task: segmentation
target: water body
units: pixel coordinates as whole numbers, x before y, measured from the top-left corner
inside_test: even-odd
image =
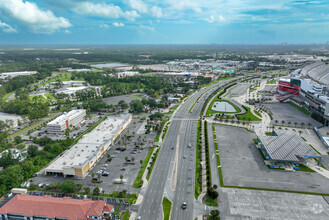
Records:
[[[222,112],[236,112],[234,107],[230,104],[228,102],[222,101],[215,101],[211,109],[215,111]]]

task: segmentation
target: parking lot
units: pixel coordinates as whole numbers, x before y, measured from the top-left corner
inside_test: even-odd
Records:
[[[280,126],[283,119],[285,122],[284,126],[288,126],[288,122],[292,122],[290,126],[295,126],[294,122],[298,122],[297,127],[301,127],[301,123],[304,123],[306,128],[310,122],[313,126],[320,126],[321,124],[305,114],[295,108],[288,103],[277,103],[273,104],[264,104],[267,108],[271,110],[273,114],[273,119],[271,123],[271,124],[275,125],[275,120],[278,120]]]
[[[127,190],[131,193],[136,193],[140,191],[131,187],[140,169],[140,160],[144,160],[148,152],[148,148],[152,143],[157,133],[143,134],[136,134],[145,120],[133,119],[132,121],[122,134],[118,137],[116,145],[111,147],[91,171],[87,175],[84,179],[77,179],[70,177],[65,178],[61,176],[38,176],[33,178],[33,183],[41,183],[48,184],[54,182],[62,182],[67,179],[71,180],[75,180],[75,182],[91,188],[91,190],[96,187],[102,188],[106,194],[111,193],[116,190],[120,191],[123,190]],[[102,183],[92,183],[92,174],[93,172],[97,178],[97,172],[101,170],[107,172],[109,176],[101,176]],[[126,150],[122,151],[116,149],[119,147],[124,148],[122,138],[124,135],[131,136],[131,140],[127,141]],[[120,175],[123,175],[123,180],[128,182],[124,184],[113,184],[114,179],[120,179]],[[126,160],[125,159],[127,156],[130,161],[133,156],[135,159],[135,165],[125,164]],[[145,140],[144,145],[138,144],[138,140],[139,136]],[[135,142],[141,147],[133,151],[135,147]],[[112,161],[108,162],[107,154],[110,154]],[[108,163],[107,167],[103,166]]]
[[[136,97],[132,96],[135,94],[131,94],[129,95],[115,96],[101,99],[109,105],[113,104],[111,105],[116,105],[118,104],[120,100],[124,100],[128,105],[132,100],[142,100],[144,98],[148,98],[147,96],[141,97]]]
[[[311,172],[303,172],[275,170],[271,170],[266,166],[260,153],[253,142],[253,138],[257,138],[255,134],[247,131],[245,129],[227,126],[216,125],[216,134],[219,147],[219,154],[221,163],[224,182],[225,185],[261,188],[278,189],[292,191],[301,191],[323,193],[328,193],[329,183],[328,179],[319,174]]]
[[[322,196],[305,195],[301,194],[287,193],[239,189],[222,189],[227,196],[228,201],[227,203],[228,208],[221,210],[221,214],[224,214],[224,219],[275,219],[279,220],[283,219],[298,220],[303,219],[307,220],[312,219],[323,220],[328,219],[329,213],[329,205]],[[228,211],[230,213],[224,213]]]
[[[240,84],[229,91],[232,91],[229,93],[227,97],[232,98],[230,97],[235,97],[244,95],[246,94],[248,89],[251,86],[248,84]]]

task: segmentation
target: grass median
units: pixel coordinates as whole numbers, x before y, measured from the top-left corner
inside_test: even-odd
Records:
[[[140,188],[143,184],[143,182],[142,177],[144,173],[150,159],[155,148],[153,147],[154,148],[150,148],[148,153],[137,176],[133,184],[133,187],[136,188]]]
[[[161,149],[161,147],[158,147],[157,152],[153,154],[153,157],[151,157],[152,161],[151,162],[151,166],[149,167],[148,176],[147,174],[146,178],[148,181],[150,177],[155,164],[156,160]]]
[[[164,220],[169,220],[170,218],[171,209],[172,205],[172,202],[165,197],[164,196],[162,203],[163,206]]]

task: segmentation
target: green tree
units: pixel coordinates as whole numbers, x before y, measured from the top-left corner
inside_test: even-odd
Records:
[[[101,190],[97,187],[95,187],[93,191],[94,196],[95,195],[99,195],[100,191]]]
[[[14,140],[16,144],[19,144],[23,142],[22,138],[20,137],[22,136],[15,136]]]
[[[61,183],[60,188],[63,193],[73,193],[77,191],[77,184],[72,180],[65,180],[65,181]]]
[[[38,147],[35,145],[29,145],[27,151],[28,155],[32,157],[35,157],[37,155],[38,151]]]
[[[90,192],[90,187],[85,187],[83,188],[86,194],[89,194]]]

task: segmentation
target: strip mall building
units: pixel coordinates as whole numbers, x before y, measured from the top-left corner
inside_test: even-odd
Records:
[[[117,138],[124,130],[128,126],[132,119],[132,117],[130,114],[126,114],[119,117],[108,117],[102,122],[93,130],[82,137],[77,143],[64,153],[62,154],[55,160],[44,170],[45,174],[52,175],[56,175],[73,176],[76,178],[82,179],[87,175],[88,171],[92,169],[110,147],[113,146],[114,142]]]

